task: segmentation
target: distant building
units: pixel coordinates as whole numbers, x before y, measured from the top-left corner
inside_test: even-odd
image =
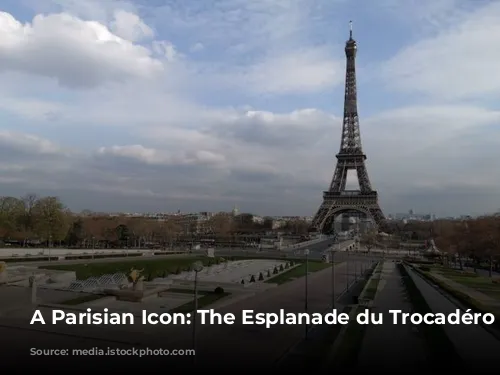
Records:
[[[171,221],[177,225],[180,229],[183,234],[192,234],[205,233],[209,232],[211,228],[209,220],[215,215],[215,213],[209,212],[202,212],[198,213],[176,214],[167,216],[165,219]]]

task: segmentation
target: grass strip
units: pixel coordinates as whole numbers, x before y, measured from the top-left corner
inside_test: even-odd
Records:
[[[210,292],[198,298],[198,310],[208,306],[212,304],[221,299],[230,295],[231,294],[227,292],[219,293]],[[175,313],[189,313],[194,311],[195,307],[194,300],[187,303],[177,307],[168,312]]]
[[[304,277],[306,273],[306,263],[301,263],[301,264],[287,271],[281,273],[264,281],[267,283],[271,283],[280,285],[287,282],[291,281],[297,278]],[[327,263],[314,261],[313,262],[309,261],[307,267],[308,273],[311,273],[323,270],[332,267],[331,263]]]
[[[471,297],[467,294],[463,292],[457,290],[441,280],[437,279],[429,272],[420,270],[416,267],[412,268],[420,275],[433,283],[450,295],[467,308],[470,309],[474,312],[485,314],[487,313],[491,313],[495,315],[495,321],[492,326],[493,326],[497,329],[500,329],[500,314],[494,310],[486,306],[480,302]]]
[[[373,301],[375,298],[378,288],[379,283],[381,279],[381,271],[380,271],[382,263],[384,262],[380,262],[380,263],[376,265],[369,279],[368,284],[363,294],[363,299],[366,300]]]

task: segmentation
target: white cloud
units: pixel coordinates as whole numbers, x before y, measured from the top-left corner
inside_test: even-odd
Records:
[[[413,190],[418,186],[431,186],[437,189],[470,186],[472,182],[492,189],[500,180],[500,172],[492,169],[486,160],[495,158],[500,142],[495,125],[500,121],[500,111],[493,111],[478,107],[453,105],[446,106],[401,108],[383,113],[366,120],[362,124],[362,134],[373,175],[383,186],[402,191],[406,189]]]
[[[147,25],[142,21],[140,17],[133,13],[121,10],[116,10],[114,16],[114,21],[111,22],[111,30],[118,36],[122,38],[133,42],[140,41],[146,38],[152,38],[154,35],[154,31]]]
[[[500,95],[500,75],[494,73],[498,70],[498,61],[500,61],[500,44],[494,42],[500,34],[500,3],[492,2],[487,5],[467,15],[461,22],[441,29],[436,36],[430,37],[405,48],[383,66],[383,74],[396,88],[420,92],[439,98],[452,99],[485,97],[493,94]]]
[[[45,14],[62,12],[71,14],[86,20],[93,20],[105,24],[112,21],[117,10],[121,10],[133,13],[137,13],[137,8],[132,1],[122,0],[87,0],[83,1],[77,0],[21,0],[27,5],[34,10],[35,13],[41,13]]]
[[[42,99],[25,97],[20,98],[16,97],[9,97],[9,96],[0,94],[0,110],[12,113],[23,117],[30,120],[43,121],[53,119],[54,117],[64,106],[56,102],[47,101]]]
[[[198,52],[204,50],[205,48],[203,44],[199,42],[198,42],[191,46],[190,51],[193,52]]]
[[[5,147],[36,155],[53,155],[62,154],[62,149],[51,141],[34,135],[15,132],[7,131],[0,131],[0,143]]]
[[[344,71],[344,62],[336,59],[329,55],[327,51],[317,48],[307,48],[276,56],[271,56],[255,64],[236,71],[234,76],[229,76],[228,79],[234,84],[239,84],[249,89],[255,93],[283,94],[284,93],[304,93],[320,91],[329,88],[342,82]]]
[[[152,45],[153,50],[156,54],[161,56],[163,57],[168,61],[172,61],[178,56],[178,52],[177,52],[175,47],[172,43],[165,41],[154,41]]]
[[[113,156],[126,158],[139,161],[147,164],[170,165],[188,165],[192,164],[203,165],[217,165],[225,160],[224,156],[210,151],[202,150],[196,150],[184,152],[169,152],[146,147],[139,145],[115,146],[110,147],[102,147],[98,150],[98,154],[106,156]]]
[[[342,47],[333,49],[331,43],[319,42],[313,38],[317,25],[323,21],[322,10],[326,4],[334,5],[339,1],[325,0],[213,0],[211,7],[201,2],[191,1],[169,4],[155,9],[153,13],[158,26],[185,35],[192,44],[191,51],[198,50],[201,45],[206,52],[212,51],[220,57],[216,60],[209,58],[207,62],[198,62],[189,66],[189,74],[202,82],[200,85],[226,88],[242,92],[247,91],[252,94],[295,94],[320,92],[340,83],[343,75],[343,57]],[[170,22],[164,25],[167,18]]]
[[[374,6],[389,12],[397,20],[407,27],[411,27],[419,34],[423,35],[432,33],[444,27],[456,24],[464,18],[476,4],[468,0],[380,0],[375,3],[370,0],[360,0],[366,2],[368,6]]]
[[[108,81],[122,81],[132,77],[148,78],[156,76],[163,68],[162,63],[151,57],[150,51],[141,46],[135,45],[111,33],[106,27],[99,23],[91,21],[84,21],[64,13],[45,16],[36,15],[31,23],[22,24],[8,13],[0,12],[0,71],[20,71],[57,79],[64,86],[89,88],[97,86]]]

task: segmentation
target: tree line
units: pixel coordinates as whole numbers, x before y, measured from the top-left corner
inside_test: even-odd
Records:
[[[454,258],[459,262],[460,268],[464,268],[463,260],[472,259],[474,267],[485,261],[490,267],[490,272],[494,268],[498,270],[500,258],[500,216],[486,216],[474,219],[450,221],[436,221],[432,229],[435,231],[435,242],[439,250]]]
[[[389,236],[384,237],[376,233],[365,234],[361,239],[362,243],[369,249],[376,246],[398,247],[408,244],[412,244],[421,249],[428,249],[433,239],[439,253],[428,256],[438,256],[457,263],[461,269],[467,264],[474,267],[486,264],[492,270],[498,270],[500,265],[500,216],[492,215],[473,219],[455,220],[439,220],[428,222],[411,221],[407,223],[397,222],[387,223]],[[389,242],[393,242],[391,246],[387,246]]]
[[[123,215],[96,215],[87,210],[80,213],[72,213],[57,196],[40,197],[35,194],[28,194],[20,198],[5,196],[0,198],[0,240],[5,245],[25,247],[51,246],[56,247],[106,248],[113,247],[166,247],[181,243],[191,243],[202,238],[225,243],[235,243],[253,240],[252,236],[257,237],[273,230],[273,222],[268,218],[261,222],[254,222],[252,214],[242,214],[235,218],[226,214],[215,215],[199,229],[197,221],[183,222],[174,217],[162,219],[143,217],[130,217]],[[287,223],[280,231],[301,236],[307,236],[308,224],[300,220]]]

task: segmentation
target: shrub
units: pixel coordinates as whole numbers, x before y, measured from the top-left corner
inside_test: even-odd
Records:
[[[285,265],[285,269],[287,269],[291,266],[290,265],[288,261]]]
[[[224,294],[224,289],[221,287],[217,287],[214,289],[214,293],[217,294]]]
[[[178,266],[175,271],[174,273],[177,275],[179,275],[182,271],[180,267],[181,266]]]
[[[160,277],[165,278],[168,276],[168,271],[166,270],[165,269],[162,273],[162,276]]]
[[[241,281],[241,284],[245,284],[245,280],[243,278]]]
[[[273,274],[277,274],[279,272],[277,267],[275,266],[273,270]]]
[[[250,279],[250,283],[255,283],[256,282],[255,277],[253,274]]]
[[[280,271],[284,271],[284,267],[283,264],[281,264],[279,269]]]
[[[259,281],[263,281],[264,279],[263,273],[261,271],[259,274],[259,278],[258,279]]]
[[[271,277],[271,272],[269,269],[267,272],[267,277]]]

